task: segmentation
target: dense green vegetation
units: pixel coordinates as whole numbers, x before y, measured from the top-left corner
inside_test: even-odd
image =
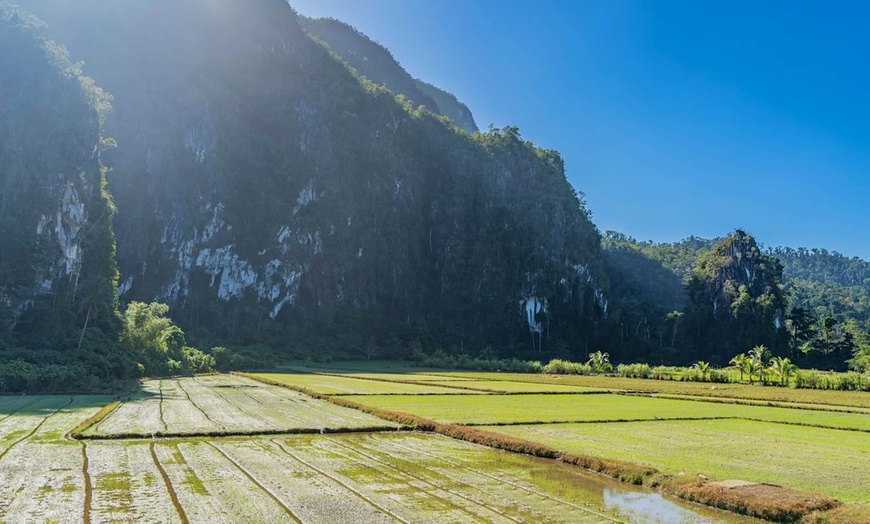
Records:
[[[717,274],[721,276],[724,262],[734,264],[721,256],[722,244],[732,239],[708,240],[693,237],[678,243],[639,242],[617,232],[608,232],[603,239],[604,256],[610,277],[612,297],[611,318],[620,325],[620,331],[610,334],[607,346],[619,361],[641,360],[653,363],[669,363],[705,359],[723,366],[733,354],[747,352],[756,345],[764,344],[778,356],[788,357],[800,367],[807,368],[866,371],[870,362],[870,288],[866,276],[870,271],[870,263],[823,250],[779,248],[764,250],[751,244],[743,262],[755,257],[758,267],[780,284],[757,282],[771,291],[767,293],[759,288],[745,297],[737,286],[721,297],[718,306],[704,291],[716,290]],[[723,310],[732,313],[727,322],[715,322],[706,307],[716,307],[721,319]],[[755,325],[746,324],[747,312]]]
[[[360,75],[377,84],[385,86],[393,92],[408,99],[414,107],[422,105],[432,112],[446,116],[461,128],[470,133],[479,131],[470,110],[453,95],[427,82],[414,78],[402,68],[389,50],[373,41],[348,24],[331,18],[315,19],[300,17],[300,23],[308,34],[327,45],[344,61]]]
[[[44,38],[37,20],[10,8],[0,7],[0,205],[0,391],[30,389],[50,390],[78,385],[87,388],[123,375],[130,363],[115,343],[119,326],[115,315],[118,272],[115,260],[115,242],[111,224],[115,209],[106,190],[105,171],[98,154],[113,142],[100,136],[100,122],[109,109],[109,97],[81,72],[81,65],[71,63],[64,48]]]

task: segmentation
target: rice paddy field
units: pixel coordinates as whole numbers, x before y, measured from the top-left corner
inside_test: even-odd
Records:
[[[564,462],[504,451],[435,432],[417,431],[380,413],[399,413],[542,445],[563,452],[652,467],[666,475],[766,483],[817,492],[850,504],[845,523],[870,513],[870,405],[860,396],[794,396],[777,388],[741,388],[729,396],[647,380],[642,388],[619,379],[446,372],[416,369],[393,363],[339,363],[326,368],[296,366],[265,374],[200,376],[143,381],[140,390],[117,399],[107,396],[0,396],[0,522],[326,522],[761,522],[754,519],[673,498],[659,491],[623,483]]]

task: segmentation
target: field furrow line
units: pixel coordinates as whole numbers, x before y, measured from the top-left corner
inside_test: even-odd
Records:
[[[70,400],[67,403],[56,410],[52,413],[44,417],[35,428],[26,435],[17,440],[0,453],[0,461],[5,456],[17,445],[33,436],[45,423],[50,418],[69,406],[74,402],[74,398],[70,396]]]
[[[222,448],[211,442],[206,443],[216,450],[228,461],[232,464],[252,482],[256,486],[270,497],[274,502],[280,506],[283,510],[292,520],[298,524],[303,524],[303,522],[293,513],[291,509],[287,506],[270,490],[262,484],[249,472],[240,464],[228,455]]]
[[[492,521],[487,520],[473,512],[468,508],[441,495],[435,494],[435,490],[450,495],[454,494],[429,482],[420,479],[397,468],[390,468],[398,471],[392,473],[376,468],[371,465],[359,460],[344,455],[343,459],[362,467],[371,469],[398,482],[414,487],[421,493],[425,495],[441,502],[444,506],[460,512],[477,522],[487,523]],[[433,489],[429,490],[419,488],[409,481],[407,477],[410,477]],[[329,452],[330,450],[314,444],[315,447],[323,451]]]
[[[451,461],[443,456],[439,456],[419,449],[417,449],[393,442],[392,445],[405,449],[413,453],[417,453],[431,457],[444,463],[497,481],[526,492],[581,511],[607,521],[621,523],[619,520],[609,516],[571,502],[527,487],[467,466]]]
[[[382,506],[329,473],[305,461],[293,453],[282,444],[276,440],[272,439],[271,442],[278,446],[283,452],[296,461],[323,476],[330,479],[334,482],[377,510],[405,524],[410,524],[410,522]]]
[[[164,432],[168,432],[168,427],[165,421],[164,416],[163,405],[164,401],[163,384],[163,380],[158,380],[159,400],[159,418]]]
[[[504,518],[514,522],[524,522],[521,520],[513,517],[505,513],[472,498],[439,485],[425,478],[404,470],[386,461],[380,459],[353,447],[333,439],[325,439],[329,442],[331,442],[343,448],[396,471],[435,488],[443,491],[494,513]],[[470,484],[455,479],[451,479],[457,483],[490,496],[490,494],[479,488]],[[419,464],[417,465],[433,473],[435,473],[430,469]],[[353,460],[348,457],[348,460]]]
[[[153,440],[149,445],[149,450],[153,461],[163,480],[173,505],[178,513],[180,520],[182,524],[189,524],[188,518],[178,498],[177,494],[167,473],[160,462],[155,449],[155,443]]]
[[[261,400],[247,392],[248,391],[243,391],[243,394],[247,396],[259,404],[261,404],[262,406],[263,402]]]
[[[181,391],[185,394],[187,400],[198,410],[204,415],[207,420],[216,426],[221,428],[225,427],[221,424],[219,424],[212,419],[207,412],[202,409],[192,398],[188,391],[182,386],[180,380],[175,380],[176,384]]]
[[[83,524],[90,524],[91,520],[90,516],[93,496],[93,491],[91,479],[89,471],[89,461],[87,453],[87,443],[81,440],[82,452],[82,470],[84,481],[84,489],[85,493],[84,497],[83,520]]]

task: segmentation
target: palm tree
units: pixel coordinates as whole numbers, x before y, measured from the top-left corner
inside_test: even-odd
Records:
[[[787,386],[790,379],[797,371],[798,367],[791,362],[789,358],[777,357],[773,357],[771,360],[770,369],[772,373],[780,378],[780,384],[783,386]]]
[[[732,358],[729,363],[740,372],[740,380],[742,383],[743,379],[744,371],[746,367],[746,362],[750,359],[743,353],[742,353]]]
[[[765,345],[756,345],[749,353],[750,360],[753,362],[753,366],[760,379],[766,383],[765,373],[770,356],[770,353]],[[751,376],[750,381],[751,383]]]
[[[743,365],[743,370],[747,375],[749,379],[749,383],[752,384],[753,382],[753,376],[757,373],[762,369],[755,359],[747,358]]]
[[[595,373],[603,373],[612,370],[613,367],[609,360],[609,353],[603,353],[599,350],[589,355],[589,359],[588,364]]]
[[[709,362],[699,361],[692,366],[701,373],[703,379],[706,381],[710,371],[710,366]]]
[[[749,353],[749,357],[753,360],[758,364],[762,365],[766,365],[770,357],[770,353],[767,348],[763,345],[758,345],[753,348]]]

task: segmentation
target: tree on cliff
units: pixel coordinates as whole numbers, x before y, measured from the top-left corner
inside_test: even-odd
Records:
[[[753,237],[742,230],[737,230],[717,243],[711,251],[700,258],[687,284],[689,303],[686,310],[687,337],[698,356],[705,356],[716,362],[724,362],[729,356],[746,351],[756,345],[764,344],[776,353],[787,349],[788,333],[784,326],[788,300],[782,284],[783,265],[775,258],[764,254]]]

